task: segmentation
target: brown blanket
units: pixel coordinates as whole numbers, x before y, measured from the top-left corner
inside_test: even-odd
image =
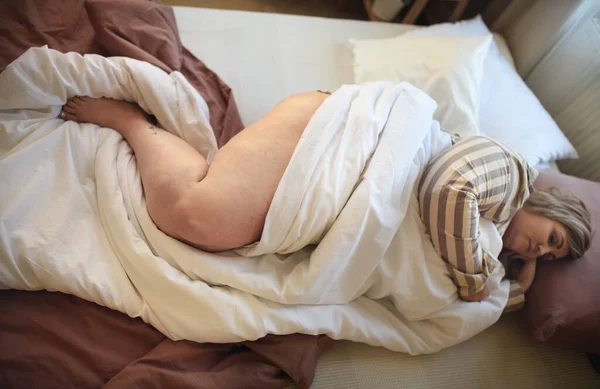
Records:
[[[63,52],[93,53],[108,56],[124,56],[149,62],[168,72],[181,71],[208,103],[210,120],[220,147],[243,128],[230,88],[213,72],[181,45],[174,14],[171,8],[150,0],[60,0],[3,0],[0,4],[0,71],[30,47],[47,45],[51,48]]]
[[[47,388],[76,389],[176,388],[180,389],[195,388],[259,389],[282,388],[294,382],[304,388],[312,383],[317,358],[334,342],[327,337],[296,334],[284,336],[269,335],[257,341],[234,344],[200,344],[188,341],[172,341],[138,318],[133,319],[123,314],[69,295],[47,292],[1,291],[0,297],[0,388],[43,389]]]
[[[237,344],[199,344],[185,341],[173,342],[144,322],[72,296],[47,292],[0,291],[0,388],[107,388],[283,388],[293,381],[303,388],[312,384],[317,358],[335,342],[324,336],[291,335],[285,336],[268,336],[257,341]],[[183,73],[208,103],[212,124],[220,147],[243,128],[230,88],[221,79],[181,45],[172,8],[147,0],[42,0],[2,0],[0,4],[0,71],[30,47],[45,45],[63,52],[95,53],[107,56],[125,56],[150,62],[168,72],[177,70]]]

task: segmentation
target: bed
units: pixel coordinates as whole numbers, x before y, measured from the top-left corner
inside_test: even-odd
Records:
[[[343,84],[353,82],[353,59],[348,37],[359,39],[390,38],[415,27],[406,25],[339,20],[282,15],[174,7],[183,43],[197,56],[222,75],[234,92],[244,124],[248,125],[258,119],[285,96],[308,90],[334,90]],[[356,343],[343,341],[319,359],[313,388],[328,388],[456,387],[591,387],[599,385],[598,374],[590,367],[586,355],[574,350],[564,349],[536,341],[526,334],[519,324],[518,315],[512,314],[502,318],[497,324],[469,341],[434,355],[414,357]],[[561,127],[582,135],[578,123],[561,123]],[[527,68],[522,71],[534,80],[542,70]],[[523,43],[514,31],[509,30],[514,44]],[[210,42],[197,42],[196,36],[211,36]],[[591,171],[571,171],[593,179]],[[239,72],[232,64],[244,63],[245,72]],[[598,163],[597,154],[586,156],[582,158]],[[564,169],[577,169],[578,161],[567,165]],[[554,59],[546,57],[541,66],[546,66]],[[544,84],[537,80],[533,87],[543,88]],[[527,58],[522,61],[530,63],[536,59]],[[559,102],[555,102],[555,109],[560,110]],[[559,57],[563,52],[556,52],[554,56]]]
[[[342,85],[354,83],[353,53],[348,39],[380,39],[394,37],[414,27],[402,25],[179,7],[173,7],[182,44],[215,71],[232,90],[244,126],[253,123],[287,95],[308,90],[335,90]],[[313,388],[364,387],[476,387],[597,387],[600,383],[600,377],[590,364],[585,353],[577,350],[539,342],[523,330],[518,314],[504,315],[497,324],[468,341],[435,354],[416,357],[349,341],[341,341],[318,360],[314,381],[310,373],[310,361],[300,359],[289,363],[305,364],[299,370],[270,367],[269,362],[278,355],[260,351],[260,344],[246,346],[262,356],[240,370],[261,366],[265,375],[271,374],[271,387],[282,387],[282,369],[302,387],[311,383]],[[558,94],[543,77],[565,68],[559,60],[572,46],[567,44],[585,39],[589,30],[575,28],[591,7],[580,2],[561,9],[539,5],[537,9],[520,12],[515,6],[498,21],[497,29],[505,36],[514,55],[516,67],[557,121],[579,152],[581,160],[576,162],[558,162],[563,171],[597,181],[597,159],[592,140],[597,139],[598,131],[589,125],[599,115],[584,105],[569,105],[569,94]],[[165,361],[171,354],[154,349],[155,353],[128,366],[130,370],[105,387],[125,385],[136,365],[151,365],[157,360]],[[568,79],[567,84],[579,86],[570,95],[584,95],[592,101],[597,89],[593,83]],[[297,344],[305,343],[316,358],[331,345],[308,336],[294,339]],[[527,27],[547,14],[561,28],[549,27],[554,34],[537,30],[527,33]],[[219,352],[233,356],[225,365],[247,362],[248,358],[235,353],[240,346],[224,346]],[[176,382],[183,387],[193,387],[208,376],[197,375],[194,381],[144,381],[148,385],[165,385]],[[145,347],[151,351],[164,337],[145,328],[142,338],[146,337]],[[588,80],[597,80],[598,66],[580,76]],[[18,302],[26,302],[27,298],[20,297],[5,307],[18,311]],[[16,388],[15,377],[3,372],[4,382]],[[184,375],[187,368],[172,367],[174,375]],[[597,28],[597,19],[591,18],[584,28]],[[62,302],[50,303],[59,313]],[[272,338],[264,342],[267,346],[278,342]],[[187,354],[175,353],[178,361]],[[93,357],[85,364],[93,366]],[[52,301],[54,295],[42,297]],[[70,382],[68,375],[62,382]],[[79,387],[74,380],[71,387]],[[19,328],[10,328],[16,334]],[[238,387],[246,387],[242,381]]]
[[[344,83],[353,83],[353,60],[347,37],[369,39],[394,37],[414,27],[406,25],[335,20],[293,16],[174,7],[183,43],[196,55],[203,59],[231,85],[240,109],[242,119],[246,125],[258,119],[285,96],[307,90],[334,90]],[[532,339],[519,327],[517,314],[501,318],[499,323],[467,342],[432,356],[413,357],[351,342],[343,342],[324,355],[319,361],[313,388],[334,388],[451,387],[457,386],[470,387],[593,387],[598,385],[598,375],[589,365],[585,355],[576,351],[543,344]],[[210,42],[197,42],[194,37],[211,35]],[[244,63],[244,73],[229,65]]]

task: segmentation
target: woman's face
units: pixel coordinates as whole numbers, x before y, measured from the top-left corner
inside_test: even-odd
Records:
[[[568,240],[567,230],[561,223],[532,211],[526,207],[522,207],[515,215],[511,221],[502,239],[504,248],[519,254],[523,259],[532,260],[539,258],[550,260],[567,257],[570,251]]]

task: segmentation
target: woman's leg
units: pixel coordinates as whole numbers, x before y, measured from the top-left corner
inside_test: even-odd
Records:
[[[63,109],[67,119],[93,123],[112,128],[120,132],[127,140],[135,152],[147,201],[148,211],[156,225],[165,233],[198,248],[208,251],[222,251],[242,246],[260,239],[269,208],[278,186],[299,140],[310,119],[328,95],[316,92],[308,92],[292,96],[280,103],[262,118],[236,135],[216,153],[210,168],[202,156],[182,139],[157,128],[147,121],[142,111],[134,104],[107,99],[76,98],[69,101]]]
[[[156,225],[164,232],[177,238],[173,209],[186,190],[203,179],[207,175],[208,163],[194,148],[178,137],[150,123],[140,108],[135,104],[109,99],[95,99],[87,97],[77,97],[69,100],[63,109],[64,119],[82,122],[87,122],[114,129],[122,134],[132,148],[135,154],[145,194],[148,211]]]

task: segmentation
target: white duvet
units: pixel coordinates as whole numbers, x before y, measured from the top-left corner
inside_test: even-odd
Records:
[[[377,83],[342,87],[327,99],[311,120],[298,145],[270,207],[261,241],[233,252],[211,254],[196,250],[159,232],[147,213],[140,178],[131,149],[117,132],[89,124],[66,122],[56,117],[65,101],[74,95],[103,96],[136,102],[157,117],[162,127],[186,140],[209,160],[217,150],[205,102],[178,71],[168,75],[149,64],[125,58],[105,58],[93,55],[61,54],[43,47],[28,51],[0,75],[0,287],[28,290],[44,289],[68,293],[143,319],[171,338],[203,342],[232,342],[257,339],[267,334],[326,334],[335,339],[347,339],[413,354],[430,353],[463,341],[496,322],[508,298],[508,281],[502,281],[502,266],[491,277],[491,296],[482,303],[468,303],[457,300],[456,290],[441,259],[436,255],[421,222],[414,192],[417,179],[427,161],[451,142],[432,118],[436,105],[426,94],[408,84]],[[483,245],[496,254],[501,248],[501,239],[493,227],[484,222]]]

